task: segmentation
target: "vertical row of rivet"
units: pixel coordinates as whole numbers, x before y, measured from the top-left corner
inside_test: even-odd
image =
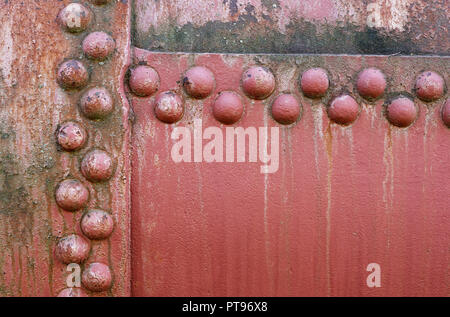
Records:
[[[91,248],[90,240],[99,240],[108,238],[113,231],[114,223],[112,216],[106,211],[98,209],[89,209],[81,218],[80,227],[85,237],[75,234],[67,235],[59,240],[55,249],[55,255],[63,264],[76,263],[81,264],[88,259]],[[79,179],[69,178],[60,182],[56,188],[55,197],[57,205],[62,209],[66,211],[76,212],[88,206],[90,192]],[[80,99],[79,109],[85,118],[92,120],[103,120],[114,110],[113,98],[105,87],[95,87],[86,91]],[[114,161],[106,151],[99,149],[91,149],[82,158],[80,167],[82,175],[90,182],[101,182],[109,180],[114,172]],[[72,59],[62,63],[57,70],[57,82],[65,90],[79,90],[85,87],[89,80],[89,72],[83,63],[78,60]],[[81,3],[71,3],[61,10],[58,16],[58,21],[64,30],[73,33],[82,33],[92,21],[93,13]],[[91,60],[103,61],[115,50],[115,42],[112,37],[104,32],[92,32],[85,37],[82,43],[82,49],[85,56]],[[112,286],[112,275],[109,266],[102,263],[94,262],[85,267],[81,277],[82,284],[87,289],[94,292],[106,291]],[[81,149],[86,143],[88,136],[88,131],[75,121],[70,121],[61,125],[56,132],[57,141],[63,150],[71,152]],[[81,289],[68,288],[60,292],[58,296],[86,296],[85,292]],[[108,4],[108,0],[91,0],[96,5]]]

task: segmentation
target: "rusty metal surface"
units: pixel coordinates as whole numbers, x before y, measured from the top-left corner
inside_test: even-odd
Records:
[[[304,53],[389,54],[431,54],[448,55],[450,48],[448,22],[450,18],[450,8],[447,0],[301,0],[173,0],[169,1],[135,0],[134,5],[135,15],[133,28],[134,46],[154,51],[217,52],[250,53]]]
[[[212,1],[160,0],[28,0],[0,2],[0,296],[251,296],[255,295],[292,296],[449,296],[449,205],[450,118],[448,57],[363,56],[333,55],[329,53],[431,54],[448,55],[450,47],[448,33],[449,10],[446,0],[347,1],[339,0],[216,0]],[[261,162],[229,163],[192,162],[173,163],[171,134],[177,126],[192,129],[196,119],[202,119],[203,127],[218,127],[225,133],[225,123],[235,127],[280,127],[280,159],[277,171],[261,175]],[[83,288],[66,288],[67,263],[81,263]],[[366,265],[375,262],[382,266],[382,288],[368,288]],[[150,52],[144,49],[162,51],[235,52],[267,52],[273,55],[177,54]],[[370,74],[357,85],[359,71],[376,66],[384,74],[367,87]],[[272,53],[324,53],[328,55],[278,55]],[[321,67],[306,75],[303,83],[299,77],[306,69]]]
[[[184,116],[175,124],[160,122],[154,109],[157,96],[138,97],[129,92],[136,118],[133,128],[132,183],[132,204],[133,296],[449,296],[449,194],[450,130],[441,119],[441,110],[448,96],[446,91],[434,102],[424,102],[416,97],[414,87],[417,77],[425,70],[434,70],[449,84],[449,58],[385,56],[240,55],[155,53],[135,48],[134,64],[151,66],[160,76],[158,93],[169,90],[184,100]],[[219,123],[213,105],[219,92],[232,90],[242,98],[245,113],[232,127],[279,127],[279,168],[274,173],[261,174],[261,161],[237,163],[194,161],[194,148],[188,155],[192,161],[175,163],[171,155],[175,141],[170,138],[176,127],[187,127],[192,131],[196,119],[202,119],[203,131],[208,127],[217,127],[226,135],[226,126]],[[241,82],[242,74],[248,67],[262,65],[274,73],[276,89],[266,100],[255,100],[245,96]],[[194,99],[185,93],[183,74],[192,66],[204,66],[214,74],[215,84],[212,94],[204,99]],[[372,102],[365,101],[355,89],[359,71],[376,66],[386,77],[387,88],[383,97]],[[323,98],[314,99],[306,98],[299,88],[299,76],[311,67],[322,67],[328,72],[330,87]],[[349,125],[335,124],[327,115],[327,106],[333,97],[343,93],[353,96],[360,108],[355,121]],[[281,126],[271,116],[271,104],[281,92],[292,94],[302,107],[301,117],[293,125]],[[408,128],[398,128],[393,118],[408,119],[409,112],[390,112],[391,124],[387,119],[387,104],[400,94],[414,101],[417,118]],[[378,263],[381,267],[381,288],[369,288],[366,284],[368,263]],[[209,140],[202,140],[204,149]]]
[[[55,203],[55,191],[59,182],[68,178],[78,178],[90,192],[87,208],[99,208],[110,212],[114,221],[114,231],[108,240],[90,241],[91,247],[85,266],[92,262],[104,262],[112,270],[113,281],[111,290],[98,293],[84,291],[89,295],[124,296],[130,294],[129,202],[128,117],[128,103],[122,92],[123,77],[127,67],[130,51],[130,9],[128,1],[113,1],[103,6],[95,6],[89,1],[79,1],[92,12],[92,18],[83,32],[69,33],[58,24],[57,17],[60,11],[72,1],[34,0],[21,1],[2,1],[0,5],[0,228],[0,296],[55,296],[66,287],[66,265],[61,263],[53,252],[60,237],[75,233],[82,236],[80,221],[85,209],[73,212],[63,210]],[[83,91],[94,86],[104,86],[110,91],[114,104],[114,112],[103,120],[93,121],[82,115],[77,106]],[[112,176],[107,182],[93,183],[86,180],[80,170],[81,159],[93,148],[100,148],[108,151],[117,166]],[[69,59],[77,59],[86,66],[89,76],[86,87],[78,90],[65,90],[57,84],[57,70],[60,64]],[[81,47],[82,41],[92,31],[104,31],[111,35],[115,42],[115,50],[109,58],[102,62],[85,58]],[[68,152],[57,145],[55,133],[59,126],[66,121],[75,121],[86,130],[88,137],[83,147],[79,151]],[[61,142],[69,148],[77,143],[64,143],[64,137]],[[65,136],[74,136],[69,127]],[[78,293],[65,290],[64,295]]]

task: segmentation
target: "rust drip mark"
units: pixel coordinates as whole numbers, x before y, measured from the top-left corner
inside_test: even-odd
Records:
[[[281,189],[283,208],[285,211],[282,215],[280,235],[280,239],[283,239],[284,245],[284,250],[287,261],[288,270],[290,276],[292,274],[290,249],[289,228],[292,218],[293,209],[288,205],[289,199],[289,193],[293,191],[292,183],[293,183],[292,150],[292,146],[291,129],[282,129],[283,136],[282,149],[283,156],[282,163]],[[291,290],[293,285],[293,281],[290,277],[287,282],[287,289]],[[275,289],[275,293],[279,293],[279,289]],[[289,185],[289,179],[291,180]]]
[[[270,286],[269,289],[273,290],[273,285],[274,281],[272,272],[270,269],[271,265],[270,264],[269,249],[270,251],[270,243],[269,238],[267,213],[268,209],[268,188],[269,186],[268,173],[264,173],[264,212],[263,216],[264,222],[264,230],[265,252],[265,257],[266,267],[268,274],[271,278],[269,278],[269,282]],[[268,130],[268,111],[267,107],[264,107],[263,116],[264,128]],[[268,137],[266,137],[264,147],[266,152],[268,148]]]
[[[385,211],[392,211],[393,204],[394,168],[393,146],[392,141],[392,127],[393,126],[389,125],[386,131],[384,143],[384,150],[383,161],[386,171],[385,178],[383,182],[383,200],[386,207]],[[389,184],[389,196],[388,193],[388,182]]]
[[[322,132],[323,124],[323,115],[322,108],[319,106],[315,106],[311,104],[310,106],[311,106],[313,112],[314,126],[314,137],[313,135],[314,143],[314,151],[315,163],[317,179],[319,180],[320,178],[319,157],[318,144],[318,138],[323,139],[323,130]]]
[[[36,262],[34,258],[30,257],[29,253],[30,249],[29,251],[30,248],[27,247],[27,262],[28,274],[31,275],[32,279],[30,288],[31,287],[33,291],[33,296],[37,296],[38,287],[37,286],[37,280],[35,270],[36,266]],[[31,249],[32,250],[34,250],[33,245]]]
[[[423,143],[424,175],[424,179],[427,179],[427,175],[432,171],[432,165],[431,167],[432,160],[429,160],[429,156],[428,153],[430,152],[429,145],[434,138],[434,128],[432,131],[431,127],[436,128],[437,124],[433,119],[434,115],[434,111],[428,107],[425,107],[426,111],[423,138]],[[425,191],[426,182],[422,182],[422,189],[424,195]]]
[[[325,137],[327,157],[328,164],[327,179],[327,198],[326,221],[326,257],[327,291],[327,296],[331,296],[331,275],[330,266],[331,268],[330,259],[330,247],[331,225],[331,197],[332,183],[331,185],[333,166],[333,158],[332,147],[333,137],[332,132],[331,121],[329,121],[328,126]]]
[[[386,218],[387,216],[386,222],[387,248],[389,251],[390,245],[390,215],[393,210],[394,188],[394,159],[393,154],[392,131],[392,126],[388,125],[387,131],[385,136],[383,162],[385,166],[386,171],[385,178],[383,182],[383,201],[385,202]],[[388,181],[390,183],[389,198],[387,192],[387,185]]]

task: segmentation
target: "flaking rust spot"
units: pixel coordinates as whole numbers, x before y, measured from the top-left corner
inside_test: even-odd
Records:
[[[191,99],[186,99],[185,104],[184,103],[185,108],[183,118],[184,125],[194,131],[194,120],[202,120],[204,107],[203,106],[204,103],[203,100]]]
[[[286,64],[281,64],[276,73],[280,75],[276,76],[275,75],[276,83],[277,81],[276,86],[279,91],[295,91],[295,82],[296,82],[295,78],[297,70],[296,67],[292,67],[292,65]]]
[[[224,64],[231,68],[235,67],[236,63],[239,63],[240,61],[239,57],[225,54],[221,54],[220,57]]]
[[[385,4],[384,5],[379,3],[374,2],[367,4],[367,14],[368,12],[366,23],[369,27],[382,28],[392,31],[404,31],[406,25],[408,21],[408,1],[402,0],[390,0],[388,1],[379,1]]]
[[[372,105],[364,102],[361,105],[361,111],[364,111],[366,115],[367,114],[370,119],[370,125],[373,130],[375,127],[375,121],[378,120],[377,112],[376,109],[377,105],[376,104]]]

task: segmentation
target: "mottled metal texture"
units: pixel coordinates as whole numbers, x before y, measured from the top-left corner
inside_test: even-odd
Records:
[[[172,0],[168,1],[134,0],[134,45],[152,51],[214,52],[251,53],[262,53],[389,54],[433,54],[446,55],[450,52],[449,30],[450,8],[447,0],[275,0]]]
[[[85,266],[94,261],[108,264],[113,274],[113,288],[98,295],[126,296],[130,294],[129,198],[129,144],[128,125],[129,105],[123,93],[123,78],[129,62],[130,50],[130,6],[128,1],[113,1],[103,6],[95,6],[89,1],[76,1],[85,5],[94,14],[84,33],[67,33],[56,21],[58,12],[73,1],[35,0],[19,1],[1,1],[0,6],[0,273],[0,296],[55,296],[66,287],[67,267],[55,257],[54,250],[59,238],[74,233],[83,236],[80,226],[80,220],[85,210],[70,212],[58,208],[55,201],[55,190],[58,183],[67,178],[78,178],[90,191],[89,208],[100,208],[112,213],[115,224],[114,231],[109,239],[100,241],[91,241],[92,248]],[[98,85],[107,87],[111,93],[115,106],[113,113],[104,121],[92,121],[83,116],[78,109],[78,102],[84,90]],[[109,152],[117,164],[115,172],[109,182],[89,183],[80,172],[81,159],[86,153],[97,146]],[[56,79],[58,66],[67,59],[79,59],[87,68],[91,76],[85,89],[66,91],[59,86]],[[84,38],[92,31],[105,31],[115,39],[116,47],[110,58],[101,63],[84,58],[81,45]],[[79,151],[67,152],[57,144],[55,132],[65,121],[75,121],[86,129],[88,136],[86,143]],[[86,291],[90,296],[95,294]]]
[[[185,112],[182,120],[172,125],[158,121],[153,111],[155,95],[143,98],[129,94],[137,118],[133,127],[132,184],[132,203],[133,295],[143,296],[449,296],[449,194],[450,131],[441,120],[441,110],[448,94],[433,102],[425,103],[413,95],[416,78],[423,70],[435,70],[449,83],[449,58],[385,56],[239,55],[168,53],[154,53],[135,48],[134,64],[148,64],[160,74],[160,91],[171,90],[185,99]],[[260,174],[260,163],[239,163],[173,162],[171,134],[175,127],[193,127],[195,118],[203,120],[203,127],[220,127],[225,136],[225,127],[213,117],[212,106],[218,93],[227,89],[241,94],[245,109],[242,119],[234,127],[280,127],[280,165],[277,173]],[[276,91],[267,99],[259,101],[245,97],[241,85],[241,74],[255,64],[271,69],[276,79]],[[213,93],[204,100],[193,99],[184,92],[182,81],[184,72],[195,65],[207,67],[213,72],[216,83]],[[386,75],[387,89],[383,98],[373,102],[364,101],[355,90],[358,73],[368,67],[376,67]],[[394,127],[385,117],[385,106],[399,92],[413,99],[419,111],[417,120],[407,128]],[[328,120],[326,106],[333,96],[344,91],[354,97],[361,109],[357,119],[349,126],[339,125]],[[270,106],[280,92],[293,94],[304,110],[298,123],[285,127],[271,118]],[[319,66],[328,72],[330,88],[325,96],[314,101],[303,96],[299,88],[299,78],[304,70]],[[381,265],[381,288],[370,288],[366,285],[367,265],[374,262]]]

